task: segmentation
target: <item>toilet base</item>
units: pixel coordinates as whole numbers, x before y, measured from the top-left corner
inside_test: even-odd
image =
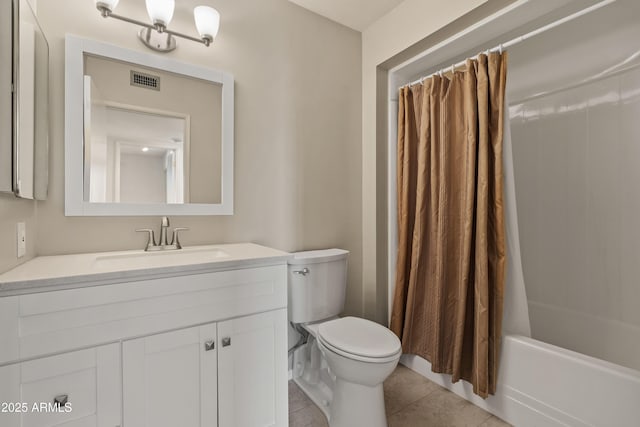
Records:
[[[387,427],[383,389],[382,383],[373,387],[347,382],[338,378],[333,391],[333,400],[330,406],[330,412],[329,421],[330,427],[351,427],[356,426],[379,427]]]
[[[332,396],[332,391],[323,385],[314,384],[310,384],[302,378],[294,378],[293,381],[303,392],[321,411],[327,420],[328,421],[330,417],[329,407]]]
[[[320,344],[314,335],[310,335],[306,344],[295,350],[293,357],[293,380],[323,413],[328,420],[330,427],[387,427],[383,388],[382,382],[393,370],[396,366],[399,358],[382,364],[376,364],[377,380],[370,384],[345,381],[344,376],[352,379],[353,375],[346,375],[342,372],[342,378],[338,378],[329,368],[325,355],[329,354],[332,358],[342,359],[340,355],[322,352]],[[353,374],[370,369],[367,365],[356,361],[344,360],[337,366]],[[364,378],[370,378],[369,374]]]
[[[330,373],[319,349],[315,337],[310,335],[307,343],[295,351],[293,357],[293,380],[307,396],[323,413],[328,420],[330,416],[329,407],[333,399],[333,389],[335,385],[335,377]]]

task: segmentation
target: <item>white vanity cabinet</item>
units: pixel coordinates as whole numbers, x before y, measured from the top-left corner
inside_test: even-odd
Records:
[[[233,319],[218,323],[218,379],[219,427],[250,426],[288,426],[288,401],[287,381],[278,380],[287,377],[287,330],[286,323],[287,313],[286,309],[274,311]]]
[[[101,427],[105,426],[112,427],[121,425],[121,396],[120,345],[116,343],[8,365],[0,367],[0,426],[5,427]],[[59,410],[52,406],[57,402]]]
[[[44,281],[41,289],[29,284],[37,292],[24,292],[17,282],[7,282],[8,274],[0,275],[0,403],[28,403],[27,413],[0,412],[0,427],[246,427],[265,426],[286,427],[288,423],[287,394],[287,253],[247,244],[254,253],[272,255],[268,257],[256,257],[249,263],[231,259],[226,263],[194,265],[184,271],[175,267],[136,272],[123,279],[112,275]],[[31,404],[52,403],[57,399],[71,403],[71,412],[33,412]],[[120,258],[109,259],[110,263],[121,263]]]
[[[287,407],[286,383],[278,379],[286,378],[286,309],[267,312],[135,339],[123,342],[123,405],[125,426],[154,427],[219,427],[286,426],[287,421],[281,408]]]
[[[123,342],[123,405],[125,425],[138,426],[170,427],[179,426],[188,427],[217,426],[217,359],[216,324],[208,324],[200,326],[149,336]]]

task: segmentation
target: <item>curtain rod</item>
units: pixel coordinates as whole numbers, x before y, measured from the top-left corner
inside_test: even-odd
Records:
[[[488,54],[488,53],[497,51],[501,52],[505,49],[518,44],[530,38],[540,34],[592,12],[617,1],[618,0],[604,0],[600,2],[565,17],[543,26],[537,29],[508,41],[483,52]],[[466,59],[447,67],[439,70],[412,82],[401,86],[401,88],[416,85],[414,84],[422,83],[424,80],[437,74],[441,74],[449,70],[453,72],[455,69],[465,65],[467,60]],[[474,58],[482,53],[477,54]]]

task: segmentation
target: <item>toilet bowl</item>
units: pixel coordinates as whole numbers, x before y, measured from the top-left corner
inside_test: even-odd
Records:
[[[338,314],[343,311],[346,286],[346,261],[348,252],[337,249],[319,251],[298,252],[289,263],[289,316],[292,323],[299,325],[309,334],[306,344],[298,348],[294,353],[293,379],[300,387],[323,412],[328,419],[331,427],[350,427],[354,426],[387,427],[382,384],[396,367],[402,352],[399,339],[388,329],[372,321],[355,317],[337,318]]]
[[[329,412],[330,427],[364,426],[379,427],[387,427],[384,402],[383,381],[394,371],[401,355],[400,341],[391,331],[373,322],[353,317],[348,317],[319,324],[318,345],[327,363],[329,371],[333,372],[336,378],[333,390],[333,397]]]

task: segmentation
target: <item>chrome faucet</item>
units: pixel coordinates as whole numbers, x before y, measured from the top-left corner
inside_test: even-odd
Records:
[[[170,224],[168,217],[162,217],[160,235],[159,241],[156,244],[154,230],[152,229],[137,229],[136,232],[144,232],[148,233],[148,238],[145,250],[146,251],[175,250],[181,249],[182,247],[179,241],[179,231],[188,230],[188,227],[177,227],[173,229],[173,232],[171,242],[168,241],[168,235],[167,230]]]

